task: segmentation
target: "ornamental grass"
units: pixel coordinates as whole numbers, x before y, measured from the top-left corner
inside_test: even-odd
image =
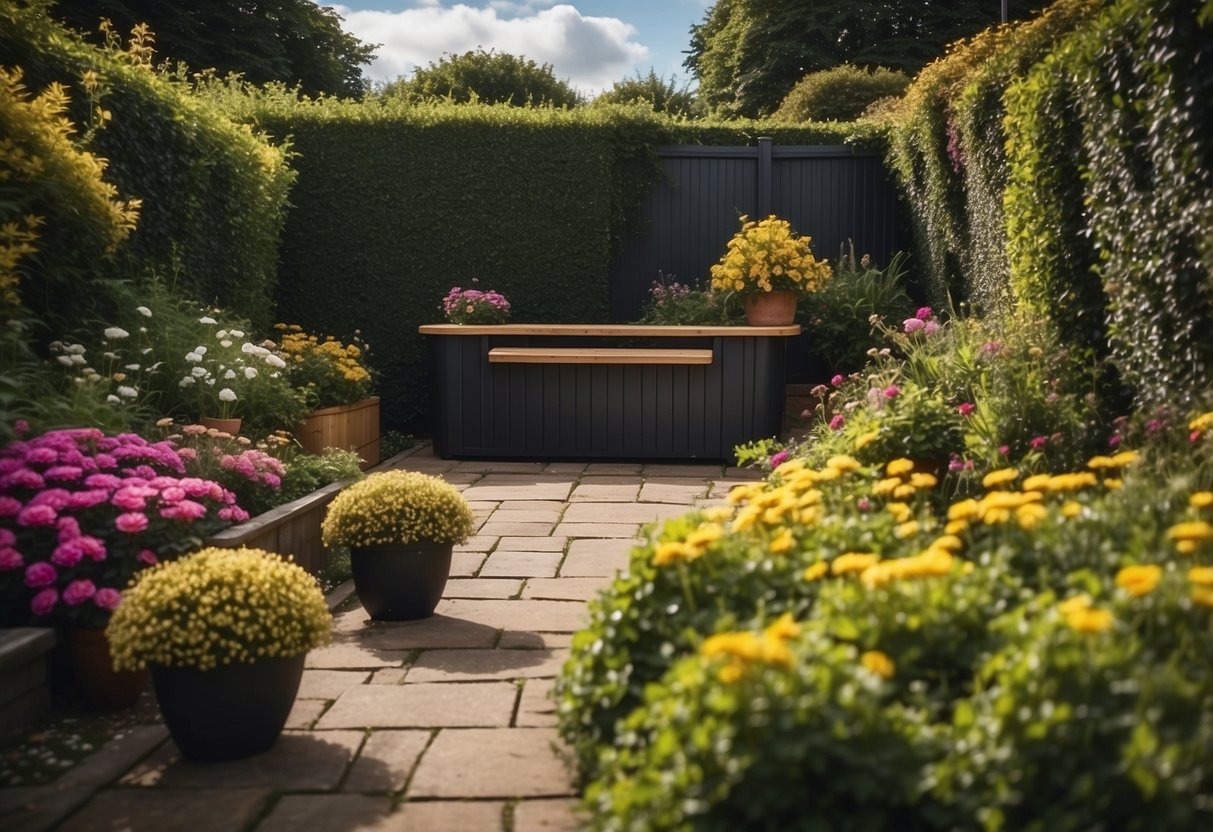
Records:
[[[236,663],[251,663],[263,658],[292,657],[329,642],[331,617],[317,581],[302,568],[280,556],[257,549],[207,548],[175,561],[164,562],[139,575],[111,619],[106,632],[116,670],[136,670],[152,665],[208,670]]]
[[[459,544],[466,540],[473,530],[473,515],[465,499],[454,487],[437,478],[416,472],[388,471],[370,475],[364,480],[345,488],[330,504],[322,528],[324,546],[362,547],[387,544],[410,544],[420,542]]]

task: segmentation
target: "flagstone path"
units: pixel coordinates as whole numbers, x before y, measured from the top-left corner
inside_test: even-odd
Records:
[[[709,464],[560,463],[443,461],[424,446],[394,465],[441,476],[462,490],[478,517],[476,535],[455,551],[451,576],[435,616],[419,622],[371,622],[352,596],[336,606],[333,644],[310,653],[299,694],[283,737],[268,753],[240,762],[200,765],[183,761],[161,725],[139,727],[113,742],[50,786],[0,789],[0,826],[10,832],[54,829],[66,832],[232,832],[329,832],[409,830],[420,832],[556,832],[578,828],[571,775],[560,753],[551,690],[574,633],[586,620],[586,604],[626,562],[642,524],[686,513],[689,507],[719,503],[735,483],[756,478],[750,472]]]

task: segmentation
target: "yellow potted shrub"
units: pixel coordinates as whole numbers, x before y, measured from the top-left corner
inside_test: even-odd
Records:
[[[177,560],[162,563],[139,574],[110,619],[106,632],[117,670],[149,669],[164,721],[184,757],[196,760],[223,760],[250,756],[268,749],[281,733],[299,687],[307,651],[330,641],[332,619],[316,579],[294,563],[262,550],[207,548]]]
[[[819,290],[832,275],[828,262],[814,258],[811,248],[811,238],[798,236],[787,221],[773,215],[761,221],[746,221],[747,217],[741,217],[742,227],[727,244],[727,250],[721,261],[711,267],[711,285],[714,290],[737,293],[744,297],[747,322],[754,326],[779,326],[793,323],[799,294]]]
[[[448,579],[453,546],[466,540],[473,530],[473,515],[465,499],[454,487],[433,476],[399,470],[373,474],[343,490],[330,504],[321,530],[324,546],[350,546],[352,572],[359,600],[373,619],[408,620],[431,616]]]

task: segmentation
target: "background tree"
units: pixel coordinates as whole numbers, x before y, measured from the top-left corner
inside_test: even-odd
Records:
[[[974,34],[999,20],[1000,4],[992,0],[758,0],[716,0],[701,23],[692,27],[690,46],[684,64],[699,81],[699,97],[705,106],[729,116],[758,117],[772,113],[796,83],[808,73],[829,69],[843,63],[901,69],[912,76],[929,61],[943,54],[946,44]],[[1013,19],[1025,17],[1045,0],[1009,0],[1009,16]]]
[[[867,69],[847,64],[843,64],[831,69],[808,74],[792,88],[780,106],[771,116],[773,120],[791,122],[834,120],[847,121],[857,119],[874,102],[903,94],[911,79],[904,72],[880,67]]]
[[[182,61],[194,71],[213,68],[220,74],[239,73],[255,85],[277,80],[300,88],[306,95],[361,96],[366,89],[361,67],[373,60],[376,46],[366,44],[341,29],[341,19],[331,8],[318,6],[310,0],[116,0],[60,0],[52,14],[99,43],[98,24],[101,18],[109,18],[120,33],[139,23],[147,23],[155,35],[156,60]]]
[[[567,82],[555,77],[552,64],[540,64],[523,57],[480,48],[459,55],[447,54],[424,68],[418,68],[412,78],[399,80],[386,86],[383,95],[400,95],[416,101],[449,99],[460,104],[476,100],[485,103],[506,103],[515,106],[535,106],[548,104],[558,107],[572,107],[580,103],[580,97]]]
[[[662,112],[678,116],[693,117],[701,111],[696,94],[686,85],[679,87],[673,77],[668,80],[656,74],[653,68],[646,77],[637,73],[636,78],[629,78],[616,82],[611,89],[604,92],[594,100],[594,104],[619,104],[646,103],[656,112]]]

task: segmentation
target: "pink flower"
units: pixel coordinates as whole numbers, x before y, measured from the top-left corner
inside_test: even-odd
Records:
[[[830,429],[836,431],[841,429],[845,426],[846,422],[845,416],[841,413],[833,416],[829,424]]]
[[[835,374],[831,379],[830,384],[835,387],[837,387],[843,384],[845,380],[843,374]]]
[[[957,411],[963,416],[968,417],[975,411],[975,405],[968,402],[960,404],[957,408]]]
[[[78,606],[93,597],[96,593],[96,586],[91,580],[83,579],[78,579],[68,584],[63,593],[63,601],[70,606]]]
[[[1119,434],[1114,434],[1109,437],[1108,443],[1110,447],[1114,448],[1120,445],[1124,438]]]
[[[1049,437],[1041,435],[1033,438],[1029,444],[1035,450],[1039,451],[1045,448],[1049,441]]]
[[[123,481],[118,477],[112,474],[102,473],[92,474],[85,478],[84,483],[88,488],[105,489],[111,491],[118,489],[123,485]]]
[[[72,493],[68,500],[67,506],[69,509],[78,511],[94,507],[109,500],[109,492],[102,489],[91,489],[89,490]]]
[[[83,470],[80,466],[66,465],[60,465],[47,469],[44,473],[44,477],[49,480],[69,482],[74,482],[80,479],[83,475]]]
[[[916,311],[915,316],[918,320],[925,321],[931,318],[933,314],[932,308],[928,306],[925,306],[920,308]]]
[[[0,517],[9,517],[16,516],[20,511],[22,507],[22,503],[15,498],[8,496],[0,496]]]
[[[57,536],[60,543],[75,539],[80,537],[81,533],[78,521],[74,517],[66,516],[58,518],[57,527]]]
[[[925,323],[922,331],[924,335],[929,336],[933,335],[939,331],[941,327],[935,320],[930,320]]]
[[[1189,442],[1194,443],[1198,441],[1202,435],[1202,431],[1198,430],[1193,430],[1189,435]]]
[[[883,390],[883,396],[888,399],[892,399],[901,393],[901,389],[895,385],[890,385]]]
[[[56,510],[49,505],[27,505],[18,514],[16,522],[19,526],[30,527],[53,526],[58,518]]]
[[[1009,446],[1004,444],[1004,445],[999,446],[998,451],[1000,455],[1005,456],[1009,455],[1010,450]]]
[[[162,501],[168,503],[176,503],[185,499],[187,495],[184,489],[174,485],[163,490],[160,495]]]
[[[924,321],[918,318],[911,318],[905,320],[903,323],[904,333],[911,334],[923,329],[925,325]]]
[[[45,487],[45,482],[42,476],[36,472],[27,468],[21,468],[13,471],[0,477],[0,489],[21,488],[32,490],[39,490]]]
[[[121,514],[115,519],[115,527],[120,531],[131,534],[144,531],[148,526],[149,522],[147,516],[140,512],[134,511]]]
[[[13,432],[19,439],[29,432],[30,427],[28,422],[23,419],[19,419],[14,423]]]
[[[104,587],[97,590],[93,598],[93,602],[98,608],[110,611],[116,610],[122,600],[122,595],[118,590],[108,587]]]
[[[7,546],[0,549],[0,572],[14,571],[24,566],[24,560],[21,554],[17,549]]]
[[[50,586],[56,582],[58,574],[52,565],[43,561],[39,561],[29,565],[26,569],[24,579],[25,585],[31,588],[41,588]]]
[[[0,527],[0,546],[11,546],[16,544],[16,537],[14,533],[11,529]]]
[[[197,459],[197,451],[192,448],[180,448],[177,452],[180,457],[185,460],[193,461]]]
[[[101,539],[88,535],[82,535],[77,542],[85,556],[96,562],[105,560],[107,551],[105,543]]]
[[[210,492],[211,483],[196,477],[187,477],[180,480],[178,484],[189,496],[197,498],[207,496]]]
[[[57,590],[50,588],[39,591],[31,600],[31,610],[35,616],[47,616],[53,611],[59,600],[59,594]]]
[[[59,544],[52,553],[51,560],[55,565],[67,568],[75,567],[83,558],[83,549],[78,539],[73,539]]]
[[[207,508],[200,503],[190,500],[183,500],[179,503],[167,505],[160,508],[160,515],[165,518],[190,522],[206,517]]]
[[[149,549],[142,549],[137,555],[137,560],[141,563],[148,566],[154,565],[158,562],[158,558],[155,552]]]
[[[231,505],[220,509],[218,513],[219,519],[229,522],[236,523],[243,522],[249,518],[249,514],[243,509],[236,505]]]
[[[136,487],[127,486],[116,492],[111,499],[111,503],[118,508],[128,511],[135,511],[142,510],[146,504],[145,498]]]
[[[770,459],[770,465],[774,468],[787,461],[789,454],[787,450],[781,450],[772,455]]]
[[[872,506],[871,501],[866,497],[862,497],[857,501],[856,505],[859,510],[865,512],[870,510]]]

